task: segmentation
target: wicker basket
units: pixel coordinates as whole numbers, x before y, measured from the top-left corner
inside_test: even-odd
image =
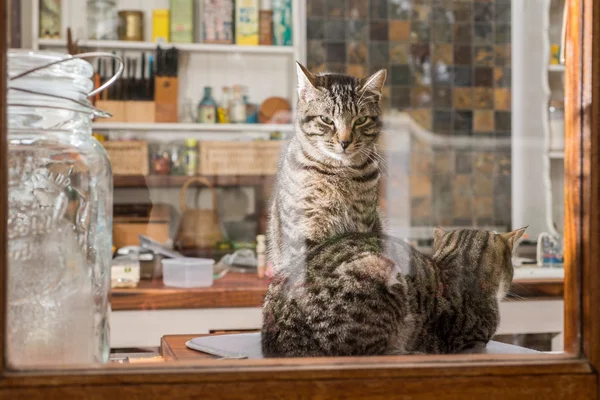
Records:
[[[149,158],[148,143],[145,141],[107,141],[103,143],[111,162],[113,175],[140,175],[145,176],[149,175]]]
[[[232,142],[222,142],[201,142],[199,145],[200,162],[199,169],[201,175],[273,175],[277,173],[279,159],[283,142],[279,141]]]

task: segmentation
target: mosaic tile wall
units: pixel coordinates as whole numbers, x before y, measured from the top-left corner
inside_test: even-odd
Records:
[[[510,0],[308,0],[307,40],[307,63],[310,70],[343,72],[362,77],[383,67],[389,71],[384,93],[386,107],[408,112],[423,128],[440,135],[470,137],[476,141],[480,139],[493,144],[483,151],[467,148],[459,149],[433,149],[418,143],[413,144],[410,163],[411,225],[416,226],[447,225],[490,226],[510,226],[510,148],[493,145],[494,141],[510,138],[511,129],[511,17]]]

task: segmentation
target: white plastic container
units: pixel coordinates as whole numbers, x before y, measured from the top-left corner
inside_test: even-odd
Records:
[[[213,282],[213,266],[215,262],[211,259],[195,258],[176,258],[172,259],[162,259],[163,271],[163,282],[165,286],[185,288],[204,287],[212,286]]]

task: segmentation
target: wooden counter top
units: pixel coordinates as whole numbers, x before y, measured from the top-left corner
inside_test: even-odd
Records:
[[[238,307],[261,307],[269,282],[265,279],[260,279],[254,274],[247,274],[231,272],[222,278],[214,281],[213,286],[206,288],[199,288],[185,289],[165,287],[161,281],[141,281],[137,288],[129,289],[113,289],[111,296],[112,311],[137,310],[180,309],[211,308]]]
[[[261,307],[269,284],[267,279],[259,279],[256,275],[231,272],[224,277],[215,281],[213,286],[208,288],[184,289],[165,287],[161,281],[141,281],[138,287],[133,289],[113,289],[111,297],[112,310],[116,311],[135,310],[184,309],[240,307]],[[514,281],[509,292],[517,298],[563,298],[563,279],[531,279]]]
[[[217,359],[218,357],[205,353],[190,349],[185,344],[186,342],[195,338],[205,336],[197,334],[195,335],[167,335],[162,337],[159,350],[159,353],[165,361],[191,361],[205,359]]]

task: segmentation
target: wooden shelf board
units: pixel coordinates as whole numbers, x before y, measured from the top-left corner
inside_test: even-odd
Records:
[[[265,279],[259,279],[256,274],[230,272],[222,278],[215,281],[212,287],[204,288],[184,289],[165,287],[161,280],[155,281],[141,281],[137,288],[129,289],[111,289],[111,306],[113,311],[135,310],[174,309],[191,309],[237,307],[261,307],[269,285],[269,281]]]
[[[215,281],[214,285],[208,288],[184,289],[165,287],[161,281],[141,281],[137,288],[129,289],[112,289],[111,298],[112,310],[117,311],[131,310],[180,309],[239,307],[261,307],[270,282],[266,279],[260,279],[254,274],[246,274],[231,272],[224,277]],[[518,301],[536,298],[562,298],[564,293],[564,284],[562,279],[541,279],[539,280],[514,281],[510,289],[510,293],[519,297]]]
[[[270,54],[293,55],[295,51],[294,47],[290,46],[247,46],[231,44],[188,43],[164,43],[159,46],[164,48],[173,47],[177,47],[180,51],[191,52],[237,53],[253,54]],[[143,50],[155,50],[160,44],[152,42],[109,40],[79,40],[77,43],[79,47],[86,48],[102,49]],[[66,47],[66,40],[60,39],[38,39],[38,44],[40,47],[53,48],[62,48]]]
[[[187,176],[155,175],[144,176],[138,175],[116,175],[114,178],[114,188],[126,188],[181,187],[191,177]],[[258,186],[272,181],[273,176],[269,175],[261,176],[205,176],[215,187],[239,186]]]
[[[294,127],[290,124],[211,124],[189,123],[135,123],[113,122],[97,122],[93,124],[93,130],[119,130],[142,131],[169,131],[178,132],[182,131],[215,132],[258,132],[293,131]]]

